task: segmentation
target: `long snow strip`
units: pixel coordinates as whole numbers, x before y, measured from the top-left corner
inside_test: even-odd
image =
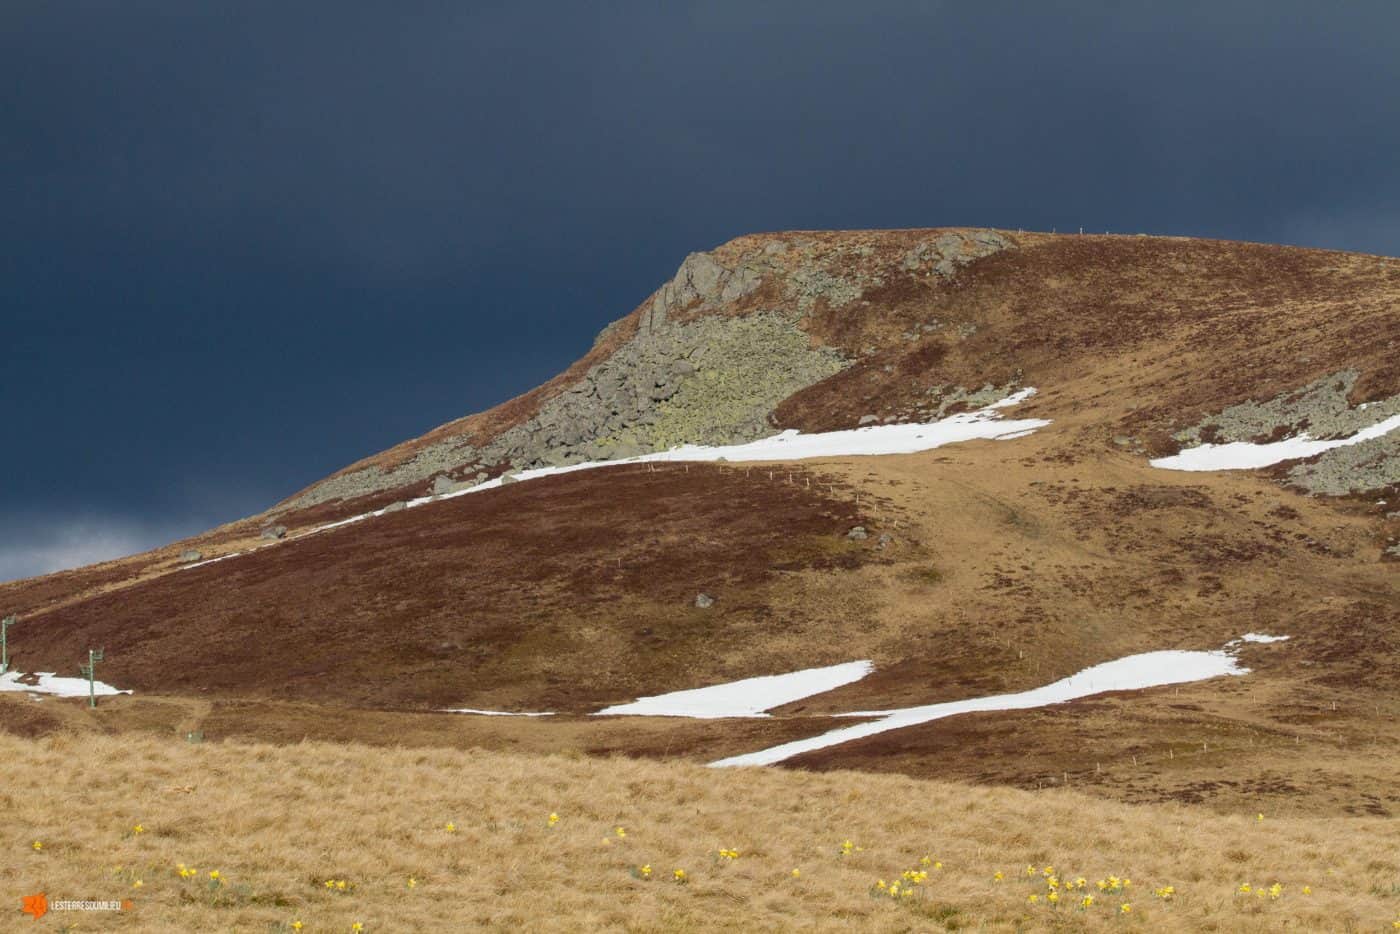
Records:
[[[1152,467],[1182,471],[1202,471],[1256,469],[1291,460],[1310,458],[1336,448],[1345,447],[1379,438],[1400,427],[1400,414],[1361,430],[1346,438],[1323,440],[1316,440],[1304,433],[1289,439],[1268,443],[1233,442],[1224,444],[1205,444],[1184,450],[1172,456],[1153,459],[1149,462]]]
[[[1230,648],[1212,651],[1165,650],[1139,654],[1096,665],[1054,683],[1030,691],[900,709],[854,712],[840,716],[876,718],[871,721],[711,763],[715,767],[771,765],[806,752],[827,748],[885,732],[971,712],[1000,711],[1042,707],[1111,691],[1138,690],[1158,686],[1199,681],[1222,676],[1240,676],[1250,671],[1240,666]]]
[[[1029,386],[996,403],[968,413],[962,413],[930,423],[905,423],[810,434],[792,430],[745,444],[721,446],[683,445],[667,450],[616,460],[583,462],[571,465],[528,469],[508,475],[509,480],[498,477],[473,486],[439,495],[414,498],[405,504],[407,509],[499,487],[507,482],[524,481],[597,468],[653,462],[733,462],[784,461],[831,457],[908,454],[931,450],[948,444],[973,440],[1007,440],[1023,437],[1051,423],[1044,419],[1004,419],[999,411],[1023,402],[1037,393]],[[290,537],[289,541],[386,514],[387,508],[333,522]]]
[[[708,719],[732,717],[765,717],[765,711],[855,682],[869,674],[873,667],[871,661],[863,660],[784,674],[749,678],[729,683],[641,698],[632,703],[609,707],[597,712],[597,716],[614,715],[677,717]]]

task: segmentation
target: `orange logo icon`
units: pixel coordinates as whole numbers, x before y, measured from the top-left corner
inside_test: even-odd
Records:
[[[48,912],[48,905],[45,893],[41,892],[34,895],[22,897],[22,912],[32,914],[35,921]]]

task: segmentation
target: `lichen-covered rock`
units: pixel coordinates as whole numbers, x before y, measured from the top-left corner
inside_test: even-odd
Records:
[[[1353,407],[1347,399],[1361,374],[1348,368],[1319,379],[1295,391],[1283,393],[1265,402],[1247,401],[1225,409],[1190,428],[1178,432],[1172,437],[1187,446],[1208,443],[1252,442],[1261,443],[1304,434],[1315,439],[1345,438],[1400,413],[1400,395]],[[1289,483],[1315,494],[1338,496],[1381,489],[1400,482],[1400,431],[1393,431],[1379,438],[1331,450],[1290,468],[1287,475]]]

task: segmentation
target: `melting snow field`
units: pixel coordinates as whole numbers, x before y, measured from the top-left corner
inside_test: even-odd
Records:
[[[795,755],[918,724],[970,712],[1012,710],[1040,707],[1111,691],[1133,690],[1246,674],[1249,670],[1240,666],[1229,647],[1241,642],[1271,642],[1286,638],[1250,634],[1219,651],[1158,651],[1135,655],[1097,665],[1049,685],[1024,692],[899,709],[854,712],[840,716],[878,718],[871,721],[711,763],[715,767],[770,765],[787,759]]]
[[[1237,442],[1222,444],[1205,444],[1184,450],[1173,456],[1154,459],[1149,462],[1153,467],[1183,471],[1202,471],[1252,469],[1270,466],[1284,461],[1312,457],[1332,449],[1354,445],[1383,436],[1400,427],[1400,415],[1396,415],[1345,438],[1328,440],[1314,440],[1305,433],[1282,441],[1260,444]]]
[[[58,677],[52,672],[36,672],[37,684],[21,683],[19,679],[25,677],[24,673],[12,671],[0,676],[0,691],[23,692],[34,694],[44,694],[62,697],[87,697],[89,692],[89,684],[87,678],[75,677]],[[105,696],[121,694],[132,694],[131,690],[120,690],[99,681],[93,684],[93,693],[98,696]]]
[[[1007,440],[1023,437],[1051,423],[1043,419],[1004,419],[999,410],[1019,404],[1037,393],[1029,386],[1000,401],[973,412],[959,414],[930,423],[884,425],[806,435],[793,430],[745,444],[725,446],[683,445],[669,450],[617,460],[584,462],[572,465],[524,470],[511,475],[513,480],[523,481],[603,467],[654,462],[781,461],[831,457],[920,453],[953,443],[978,439]],[[406,509],[500,487],[504,481],[500,477],[445,494],[415,498],[406,502]],[[323,525],[286,538],[291,541],[387,514],[388,507]],[[188,565],[181,571],[234,557],[236,553]]]
[[[750,678],[730,683],[642,698],[632,703],[605,708],[594,715],[668,716],[707,719],[733,717],[765,717],[767,710],[831,690],[864,678],[874,668],[870,661],[864,660],[785,674]]]

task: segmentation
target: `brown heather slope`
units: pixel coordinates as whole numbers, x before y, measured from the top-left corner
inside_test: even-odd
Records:
[[[1014,244],[939,275],[907,273],[902,259],[937,230],[747,236],[712,252],[725,269],[752,261],[767,271],[749,291],[715,307],[679,306],[672,317],[741,316],[812,299],[799,320],[814,343],[839,349],[850,365],[778,404],[773,422],[808,429],[852,427],[863,416],[924,419],[952,387],[1034,385],[1041,394],[1007,413],[1053,420],[1029,438],[953,445],[922,454],[775,465],[621,466],[508,485],[288,541],[190,571],[174,571],[172,549],[94,571],[0,586],[0,606],[25,612],[13,644],[19,669],[70,671],[89,644],[108,648],[102,678],[138,692],[86,712],[72,702],[0,696],[0,725],[19,733],[203,730],[208,738],[321,739],[714,759],[831,729],[830,713],[936,702],[1038,687],[1096,663],[1156,648],[1214,649],[1248,631],[1292,635],[1290,642],[1245,649],[1248,677],[1082,700],[1044,711],[953,718],[806,755],[790,764],[807,769],[856,768],[1033,788],[1065,783],[1124,801],[1188,800],[1216,808],[1391,815],[1400,807],[1400,592],[1387,550],[1400,534],[1396,489],[1334,499],[1304,495],[1272,472],[1178,473],[1149,467],[1148,455],[1176,449],[1171,435],[1250,397],[1260,401],[1346,369],[1358,372],[1352,403],[1400,394],[1400,262],[1291,248],[1172,239],[997,234]],[[578,716],[634,697],[861,658],[876,662],[870,678],[755,720],[703,722]],[[422,491],[415,486],[278,514],[296,532]],[[534,395],[439,430],[430,440],[466,430],[479,440],[540,406]],[[206,554],[258,545],[251,519],[201,538]],[[467,717],[431,712],[444,706],[561,712],[550,720]],[[650,302],[605,336],[591,361],[649,325]],[[866,287],[791,297],[814,268]],[[417,439],[380,457],[398,464],[433,442]],[[698,591],[717,597],[708,611],[693,606]],[[871,530],[866,540],[845,537],[856,523]]]

